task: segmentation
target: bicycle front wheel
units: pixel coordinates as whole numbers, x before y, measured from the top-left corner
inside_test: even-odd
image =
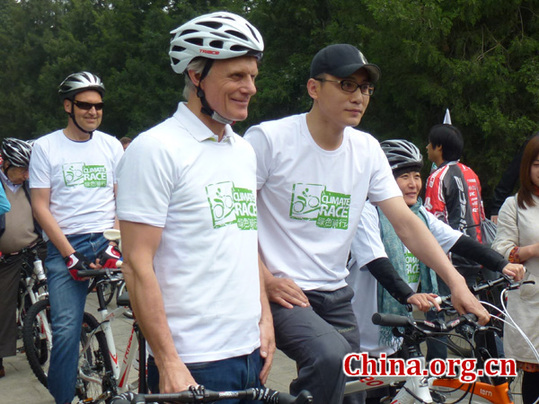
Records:
[[[111,398],[117,393],[112,370],[106,338],[102,330],[98,328],[99,323],[94,316],[88,313],[84,313],[83,322],[81,331],[78,376],[76,389],[76,393],[79,399],[87,403],[109,402]]]
[[[40,382],[47,388],[47,375],[46,371],[49,366],[51,347],[52,349],[52,335],[49,299],[45,299],[37,302],[31,306],[26,314],[23,326],[23,343],[27,359],[33,372]]]

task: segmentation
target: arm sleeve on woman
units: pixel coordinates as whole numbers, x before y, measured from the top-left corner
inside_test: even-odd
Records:
[[[377,280],[390,294],[394,298],[402,304],[406,304],[408,298],[414,294],[413,290],[410,287],[399,275],[388,258],[379,258],[370,262],[366,265],[369,271]]]
[[[462,235],[449,251],[451,252],[472,260],[482,265],[488,269],[494,271],[502,272],[503,269],[508,263],[501,254],[465,235]]]

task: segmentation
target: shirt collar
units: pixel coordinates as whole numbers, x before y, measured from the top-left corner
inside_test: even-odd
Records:
[[[3,183],[14,193],[23,185],[21,184],[13,184],[9,179],[5,173],[4,174],[3,170],[0,170],[0,177]]]
[[[192,111],[188,109],[185,102],[180,102],[176,112],[173,117],[180,122],[185,128],[187,128],[192,137],[199,142],[207,141],[218,142],[218,135],[214,134]],[[225,127],[225,131],[221,143],[229,143],[233,144],[235,142],[234,133],[230,125],[226,124]]]

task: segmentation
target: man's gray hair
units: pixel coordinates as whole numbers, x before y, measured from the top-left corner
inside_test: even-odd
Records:
[[[188,71],[191,70],[198,74],[202,74],[208,60],[207,58],[194,58],[188,65],[185,71],[185,85],[183,91],[183,96],[185,100],[189,100],[190,93],[193,91],[196,93],[196,88],[191,80],[188,75]]]

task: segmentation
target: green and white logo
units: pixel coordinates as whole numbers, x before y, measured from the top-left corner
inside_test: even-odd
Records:
[[[206,191],[211,210],[213,225],[214,228],[219,228],[224,226],[236,224],[240,230],[257,230],[257,214],[255,193],[249,189],[235,187],[233,183],[228,181],[206,186]]]
[[[307,184],[299,183],[293,185],[290,212],[290,217],[299,220],[303,220],[316,221],[316,227],[336,229],[348,229],[349,219],[349,212],[351,199],[350,195],[327,191],[326,186],[319,184]]]
[[[69,187],[79,186],[81,185],[87,188],[98,188],[107,186],[107,171],[105,166],[101,165],[86,165],[80,161],[76,163],[69,163],[63,164],[62,169],[64,181],[65,185]]]
[[[420,274],[419,259],[416,257],[405,247],[404,250],[405,265],[405,269],[407,276],[407,282],[410,284],[415,284],[419,282]]]

